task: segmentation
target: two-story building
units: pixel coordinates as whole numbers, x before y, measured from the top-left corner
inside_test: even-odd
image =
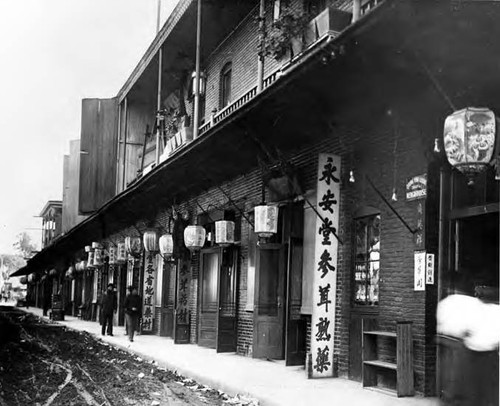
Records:
[[[79,290],[97,292],[110,280],[116,284],[121,304],[128,284],[137,286],[143,298],[142,332],[169,337],[175,341],[258,358],[281,360],[287,365],[304,365],[310,377],[341,376],[405,395],[433,395],[442,389],[435,337],[437,301],[455,289],[458,278],[468,278],[471,287],[488,286],[498,302],[499,240],[498,177],[492,164],[499,155],[491,113],[472,109],[454,116],[452,129],[443,130],[446,117],[466,107],[488,107],[492,112],[500,111],[494,57],[498,45],[491,40],[500,8],[489,2],[253,0],[224,1],[181,0],[127,81],[114,99],[88,101],[82,123],[79,211],[89,217],[72,228],[58,241],[29,261],[28,269],[39,272],[60,259],[79,268],[86,281]]]

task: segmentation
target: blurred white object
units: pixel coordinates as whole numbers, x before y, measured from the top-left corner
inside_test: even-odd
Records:
[[[498,348],[500,335],[500,306],[495,304],[487,304],[476,298],[465,295],[455,294],[447,297],[438,304],[437,311],[437,333],[449,336],[463,340],[465,346],[470,349],[476,351],[490,351]]]

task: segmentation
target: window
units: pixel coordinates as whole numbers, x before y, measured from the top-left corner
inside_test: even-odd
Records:
[[[231,101],[231,83],[232,67],[232,63],[228,62],[224,67],[221,72],[221,88],[220,107],[223,108],[227,106]]]
[[[380,248],[380,214],[355,219],[355,258],[354,262],[355,266],[354,271],[354,303],[357,305],[371,306],[378,305],[379,297]]]

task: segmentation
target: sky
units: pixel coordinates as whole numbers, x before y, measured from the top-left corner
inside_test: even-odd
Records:
[[[156,35],[158,0],[0,0],[0,254],[14,252],[13,245],[18,234],[26,231],[39,248],[41,240],[41,219],[37,217],[47,201],[62,199],[63,155],[69,153],[69,141],[80,138],[82,98],[108,98],[116,95]],[[178,0],[161,0],[161,24],[163,24]]]

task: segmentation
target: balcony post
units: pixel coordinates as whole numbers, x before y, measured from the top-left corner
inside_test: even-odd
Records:
[[[361,0],[353,0],[352,19],[352,23],[357,22],[355,21],[359,20],[361,13]]]
[[[196,39],[195,73],[194,106],[193,129],[193,139],[197,139],[199,132],[199,121],[200,99],[200,70],[201,48],[201,0],[197,0],[197,16]]]
[[[162,46],[160,43],[160,47],[158,53],[158,77],[157,100],[157,111],[161,111],[161,97],[162,75]],[[160,129],[160,124],[157,118],[156,145],[155,163],[156,167],[159,163],[160,150],[160,135],[161,137]],[[157,21],[156,34],[158,35],[160,28],[161,0],[158,0],[157,5]],[[144,162],[144,152],[142,159]],[[143,169],[141,164],[141,166],[141,172]],[[144,145],[146,145],[146,139]],[[144,136],[147,137],[147,135]]]
[[[257,93],[261,92],[263,88],[264,74],[264,48],[265,26],[265,0],[260,0],[259,19],[259,41],[258,64],[258,70]]]

